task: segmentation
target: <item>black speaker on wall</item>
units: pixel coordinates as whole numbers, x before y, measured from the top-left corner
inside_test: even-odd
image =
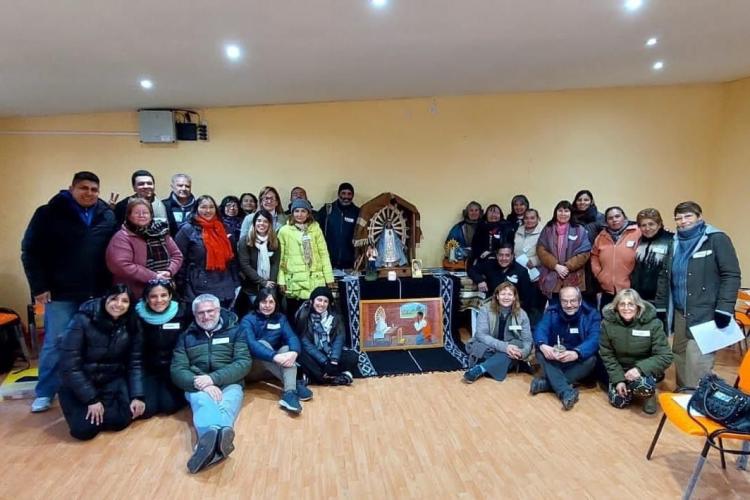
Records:
[[[184,141],[196,141],[198,138],[198,128],[197,124],[193,123],[181,123],[177,122],[176,125],[176,130],[177,140]]]

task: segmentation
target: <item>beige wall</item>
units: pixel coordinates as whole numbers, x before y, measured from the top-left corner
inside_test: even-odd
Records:
[[[747,87],[716,85],[597,90],[258,107],[204,109],[204,118],[208,120],[210,141],[169,145],[141,145],[136,137],[0,135],[0,165],[5,181],[0,189],[13,215],[1,218],[0,229],[5,236],[0,252],[0,304],[19,308],[26,302],[28,291],[19,260],[20,237],[35,207],[46,202],[57,189],[68,186],[73,171],[91,169],[101,176],[103,197],[113,190],[128,194],[130,172],[145,167],[156,175],[158,194],[167,195],[169,175],[182,170],[194,176],[194,192],[221,195],[249,190],[255,192],[266,183],[278,187],[286,203],[291,186],[303,185],[316,206],[335,197],[336,185],[345,179],[355,184],[358,204],[389,189],[414,203],[421,210],[424,240],[417,254],[431,267],[441,262],[443,238],[468,200],[499,203],[506,212],[512,195],[525,192],[546,221],[556,201],[571,197],[578,188],[591,188],[601,208],[620,203],[632,217],[638,209],[653,206],[668,214],[676,202],[690,197],[710,206],[717,153],[722,152],[725,170],[735,172],[748,149],[739,136],[748,130],[747,101],[743,116],[731,117],[739,129],[731,145],[720,137],[728,100],[748,101]],[[0,120],[0,130],[136,131],[138,123],[134,112]],[[710,217],[719,221],[725,202]]]

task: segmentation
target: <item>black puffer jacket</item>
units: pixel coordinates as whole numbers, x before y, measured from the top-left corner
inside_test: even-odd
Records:
[[[143,397],[141,361],[142,342],[134,317],[129,314],[115,321],[105,312],[102,297],[85,302],[73,317],[60,343],[60,372],[62,384],[73,391],[83,404],[92,404],[98,401],[101,396],[99,392],[104,385],[118,378],[127,377],[131,399]]]
[[[143,345],[143,369],[152,373],[170,377],[170,368],[174,349],[179,337],[192,323],[193,317],[189,305],[179,302],[177,314],[169,321],[161,325],[150,324],[141,317],[138,321],[142,333]]]

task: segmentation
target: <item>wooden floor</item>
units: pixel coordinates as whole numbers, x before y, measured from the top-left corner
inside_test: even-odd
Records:
[[[187,473],[185,466],[194,438],[187,409],[172,417],[160,417],[136,423],[121,433],[107,433],[85,444],[71,439],[57,404],[46,414],[30,415],[27,401],[0,401],[0,440],[3,460],[0,498],[170,498],[174,499],[239,498],[677,498],[691,472],[703,442],[683,436],[668,424],[650,462],[644,456],[660,417],[644,415],[639,409],[613,410],[599,389],[584,389],[578,406],[566,413],[551,394],[528,395],[529,375],[513,375],[501,384],[485,378],[472,385],[462,384],[460,372],[359,380],[351,388],[318,388],[301,416],[293,419],[277,408],[278,392],[264,383],[248,388],[237,426],[236,451],[226,462],[194,476]],[[720,468],[718,456],[712,452],[696,491],[696,498],[750,498],[750,473],[735,470],[733,458],[725,471]],[[740,359],[736,351],[723,352],[719,372],[730,377]]]

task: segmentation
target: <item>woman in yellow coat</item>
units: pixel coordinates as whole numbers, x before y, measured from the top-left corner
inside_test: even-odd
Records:
[[[303,199],[295,199],[291,206],[291,217],[278,233],[280,252],[278,279],[278,284],[282,292],[286,293],[287,303],[287,314],[292,317],[302,302],[308,299],[312,291],[319,286],[333,287],[333,273],[325,238],[319,224],[312,218],[312,208],[309,202]]]

